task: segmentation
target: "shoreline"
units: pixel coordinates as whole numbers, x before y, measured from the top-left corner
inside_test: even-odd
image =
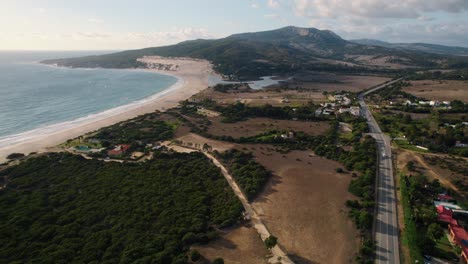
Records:
[[[208,83],[209,75],[213,73],[211,65],[208,61],[192,60],[179,60],[175,58],[169,59],[165,58],[164,61],[171,61],[175,63],[183,62],[178,71],[168,71],[152,69],[121,69],[124,70],[129,70],[150,72],[175,77],[178,81],[166,89],[144,98],[133,102],[97,113],[71,120],[41,127],[28,131],[8,136],[0,140],[0,163],[7,161],[6,156],[12,153],[23,153],[27,155],[32,152],[47,152],[48,148],[54,147],[68,140],[116,123],[137,117],[137,116],[153,112],[158,110],[163,111],[177,105],[179,101],[185,100],[194,94],[208,87]]]

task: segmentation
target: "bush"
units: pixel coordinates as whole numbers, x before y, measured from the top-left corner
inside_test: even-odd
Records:
[[[270,235],[264,242],[266,247],[269,249],[271,249],[277,245],[277,241],[278,239],[274,236]]]
[[[190,254],[190,257],[191,261],[196,262],[201,259],[201,254],[196,250],[192,250]]]
[[[8,155],[7,158],[7,159],[11,160],[23,158],[25,155],[22,153],[12,153]]]
[[[217,258],[213,260],[212,264],[224,264],[224,262],[223,258]]]

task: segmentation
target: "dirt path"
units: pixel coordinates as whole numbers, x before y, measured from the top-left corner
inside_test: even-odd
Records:
[[[268,229],[264,224],[245,196],[242,192],[240,188],[234,180],[227,170],[215,157],[208,153],[203,151],[199,151],[202,153],[212,161],[221,171],[223,175],[226,179],[232,189],[243,205],[246,212],[250,215],[252,224],[263,241],[271,235]],[[292,264],[293,262],[281,248],[277,245],[271,249],[273,256],[269,259],[269,263],[273,263]],[[193,151],[193,149],[177,146],[177,150],[188,149],[185,151]]]
[[[446,186],[459,193],[460,193],[460,191],[458,187],[453,184],[452,183],[452,182],[443,177],[442,177],[432,169],[422,157],[417,153],[410,151],[405,150],[401,150],[403,155],[405,154],[410,155],[421,165],[428,174],[428,176],[434,179],[438,179],[442,185]],[[434,156],[438,156],[440,155],[436,155]],[[423,154],[426,155],[428,154]]]

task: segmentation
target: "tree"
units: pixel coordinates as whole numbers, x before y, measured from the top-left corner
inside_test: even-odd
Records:
[[[223,258],[217,258],[213,260],[212,264],[224,264],[224,262]]]
[[[436,223],[433,223],[429,225],[427,231],[427,237],[428,237],[435,241],[439,239],[444,235],[444,231],[443,230],[440,226],[440,225]]]
[[[409,171],[415,171],[415,165],[413,161],[409,161],[406,166]]]
[[[192,250],[190,256],[191,261],[196,262],[199,260],[200,260],[201,256],[201,254],[196,250]]]
[[[271,249],[276,246],[277,242],[277,237],[270,235],[264,242],[265,244],[268,249]]]

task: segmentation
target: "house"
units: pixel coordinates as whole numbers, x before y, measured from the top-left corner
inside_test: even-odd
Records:
[[[353,106],[349,108],[340,108],[339,111],[340,114],[345,113],[350,113],[355,116],[359,116],[360,114],[360,108],[356,106]]]
[[[350,107],[350,113],[355,116],[359,116],[360,114],[360,108],[357,106],[354,106]]]
[[[447,202],[439,201],[434,201],[434,204],[436,207],[441,206],[446,207],[446,208],[454,210],[457,209],[457,210],[462,209],[461,207],[455,204]]]
[[[449,195],[445,193],[442,194],[439,194],[438,196],[438,200],[443,202],[447,202],[452,201],[455,199]]]
[[[461,247],[462,250],[461,255],[465,262],[466,263],[468,263],[468,235],[465,230],[461,226],[452,224],[449,224],[448,227],[450,235],[456,244]]]
[[[453,212],[451,209],[441,205],[440,205],[436,207],[438,216],[438,221],[441,222],[448,224],[458,225],[457,221],[453,218]]]
[[[115,148],[107,152],[108,156],[113,157],[121,157],[127,152],[130,147],[130,145],[128,144],[120,144],[116,146],[115,147]]]

